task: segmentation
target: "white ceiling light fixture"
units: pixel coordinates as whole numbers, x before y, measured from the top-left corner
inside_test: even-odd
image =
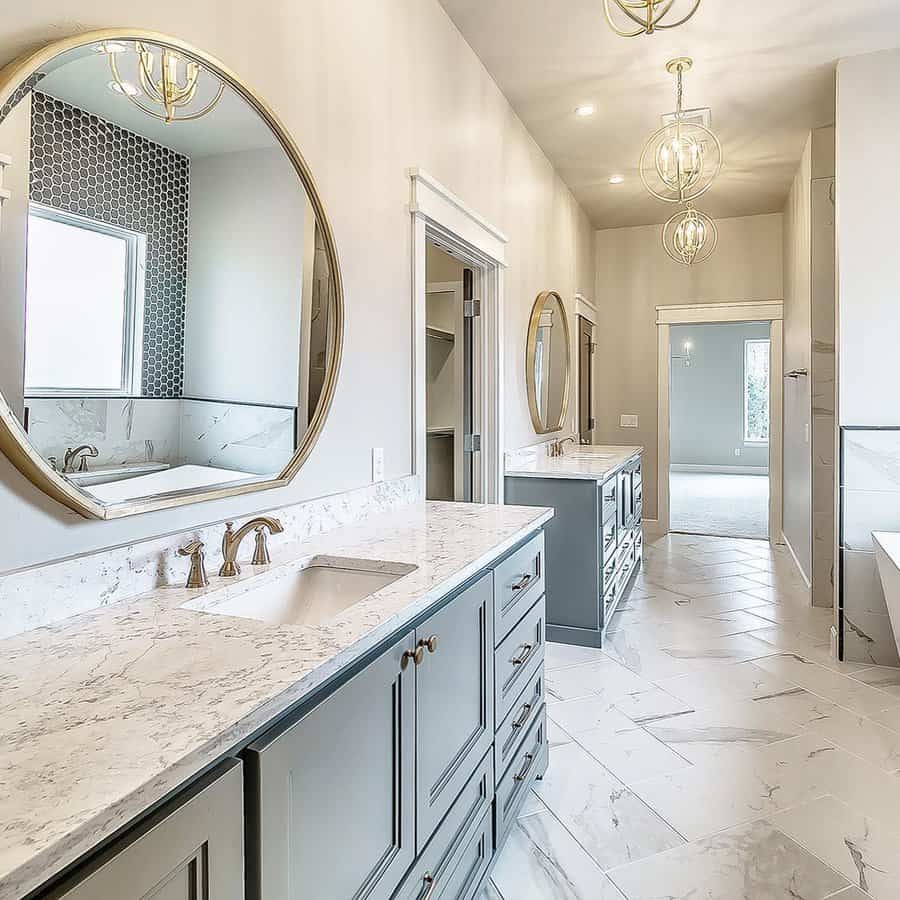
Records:
[[[580,118],[585,118],[593,116],[595,112],[595,107],[591,104],[585,104],[577,107],[575,110],[575,115]]]
[[[616,174],[609,177],[609,184],[613,185],[617,185],[622,184],[625,180],[623,175]]]
[[[665,68],[676,77],[676,111],[648,140],[641,154],[639,167],[642,180],[647,191],[658,199],[673,203],[684,203],[697,199],[709,189],[721,169],[723,157],[721,143],[711,130],[696,119],[688,119],[683,108],[683,74],[692,68],[693,63],[690,58],[682,57],[670,61]]]
[[[620,36],[628,38],[651,34],[655,31],[674,28],[688,21],[698,9],[701,0],[603,0],[603,7],[607,21],[614,32]]]
[[[695,209],[692,205],[688,204],[685,209],[679,211],[666,222],[662,230],[662,242],[665,250],[670,258],[681,265],[690,266],[701,263],[710,257],[716,248],[718,237],[717,225],[708,215]]]

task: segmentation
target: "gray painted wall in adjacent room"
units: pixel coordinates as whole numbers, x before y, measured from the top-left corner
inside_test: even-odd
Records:
[[[769,324],[750,323],[672,326],[670,352],[672,357],[670,415],[671,429],[670,458],[673,465],[729,466],[768,467],[769,446],[745,445],[744,440],[743,382],[744,370],[744,341],[751,339],[769,339]],[[690,367],[685,366],[682,358],[684,342],[690,342],[692,361]],[[740,450],[740,457],[735,456],[735,449]]]

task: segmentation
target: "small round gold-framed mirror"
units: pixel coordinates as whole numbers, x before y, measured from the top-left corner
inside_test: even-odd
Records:
[[[529,408],[534,429],[539,435],[559,431],[564,427],[569,401],[571,370],[570,335],[566,311],[561,297],[556,291],[544,291],[538,295],[532,309],[528,330],[526,346],[526,385]]]
[[[311,173],[292,137],[266,102],[222,62],[172,36],[118,28],[84,33],[55,42],[8,65],[0,73],[0,425],[0,449],[40,490],[86,517],[109,519],[288,485],[303,465],[322,431],[334,394],[342,352],[344,311],[341,275],[334,237]]]

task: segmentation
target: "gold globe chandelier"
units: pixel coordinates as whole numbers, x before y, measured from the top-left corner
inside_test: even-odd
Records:
[[[121,41],[106,41],[97,48],[107,55],[113,79],[110,88],[121,94],[145,113],[165,123],[196,120],[210,112],[218,103],[224,93],[224,83],[210,74],[217,86],[212,98],[198,109],[189,109],[196,99],[202,69],[200,64],[169,48],[151,48],[143,42],[135,41],[132,47]],[[125,79],[121,74],[118,59],[130,51],[136,55],[136,82]]]
[[[697,210],[689,203],[666,222],[662,231],[662,242],[667,255],[676,262],[686,266],[691,266],[704,261],[714,252],[718,239],[718,231],[714,221],[706,214]]]
[[[645,188],[655,197],[666,202],[683,204],[696,199],[707,191],[722,167],[722,147],[716,135],[701,122],[688,118],[683,107],[683,74],[691,70],[693,63],[691,59],[682,57],[670,61],[665,68],[676,77],[676,110],[671,119],[653,134],[647,142],[640,157],[640,175]]]
[[[682,0],[604,0],[604,10],[607,21],[614,32],[623,37],[635,37],[643,34],[650,35],[656,30],[671,29],[684,23],[692,17],[700,5],[700,0],[682,2]],[[668,15],[675,7],[681,18],[666,19]]]

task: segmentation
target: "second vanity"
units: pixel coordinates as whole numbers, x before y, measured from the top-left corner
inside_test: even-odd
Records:
[[[544,701],[544,526],[553,513],[544,509],[430,503],[388,513],[290,546],[274,545],[277,560],[198,590],[167,588],[6,640],[0,670],[6,690],[0,763],[7,777],[0,843],[0,896],[105,900],[135,898],[329,898],[468,900],[475,896],[531,787],[549,764]],[[284,596],[316,568],[346,572],[351,593],[356,579],[371,576],[383,586],[326,621],[313,610],[287,624],[277,601],[266,606],[265,597]]]
[[[599,648],[615,610],[629,590],[643,559],[642,513],[643,509],[642,448],[631,446],[569,446],[553,442],[560,455],[549,456],[547,444],[509,455],[506,468],[505,491],[507,503],[554,507],[556,515],[547,528],[547,634],[549,640]]]

